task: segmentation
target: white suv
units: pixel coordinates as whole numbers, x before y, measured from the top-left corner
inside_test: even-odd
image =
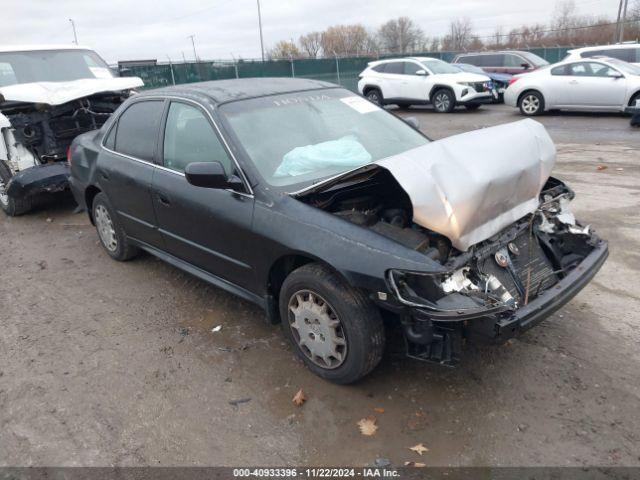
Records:
[[[358,91],[372,102],[380,105],[393,104],[404,107],[416,104],[432,104],[437,112],[450,112],[458,105],[464,105],[467,109],[475,110],[482,104],[490,103],[499,95],[488,76],[479,74],[463,72],[457,68],[441,60],[427,57],[411,57],[405,58],[383,60],[369,63],[367,68],[359,75]]]
[[[623,43],[612,45],[586,47],[577,49],[569,50],[563,61],[577,60],[599,56],[603,56],[617,59],[640,66],[640,43]]]

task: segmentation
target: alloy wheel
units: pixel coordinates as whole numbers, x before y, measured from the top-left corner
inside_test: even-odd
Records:
[[[380,97],[377,91],[373,90],[368,93],[366,97],[368,100],[377,105],[380,105],[381,103]]]
[[[108,251],[113,252],[117,249],[118,245],[115,229],[112,220],[108,211],[103,205],[97,205],[94,212],[95,222],[99,236],[103,244]]]
[[[345,333],[341,323],[332,306],[318,294],[308,290],[299,290],[290,297],[288,305],[289,318],[288,319],[292,334],[300,349],[310,361],[324,369],[335,369],[344,363],[347,353],[347,343]]]
[[[441,112],[446,112],[450,107],[451,101],[448,94],[443,92],[436,95],[434,102],[435,109]]]
[[[536,95],[531,94],[526,96],[522,100],[522,109],[526,114],[532,115],[536,113],[540,107],[540,100]]]

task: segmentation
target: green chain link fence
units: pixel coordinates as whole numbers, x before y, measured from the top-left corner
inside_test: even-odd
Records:
[[[378,59],[378,57],[340,57],[336,58],[306,59],[261,61],[241,60],[237,62],[221,61],[206,61],[187,63],[119,67],[119,76],[137,76],[143,79],[146,88],[156,88],[170,85],[222,79],[262,77],[295,77],[322,80],[341,85],[353,91],[357,88],[358,75],[370,62]],[[571,47],[541,47],[527,50],[554,64],[563,58]],[[424,52],[413,56],[430,56],[449,62],[460,52]],[[380,56],[381,59],[399,55]]]

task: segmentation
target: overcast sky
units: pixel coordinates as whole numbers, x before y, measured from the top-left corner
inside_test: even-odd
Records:
[[[260,58],[260,48],[256,0],[22,0],[5,0],[2,9],[2,27],[0,31],[0,44],[70,43],[74,38],[68,18],[73,18],[76,24],[79,43],[93,47],[110,63],[127,59],[155,58],[166,62],[168,54],[173,60],[181,59],[183,52],[188,61],[194,57],[189,35],[194,34],[198,56],[204,59],[230,59],[231,55],[252,58]],[[507,30],[523,23],[549,22],[556,0],[515,1],[488,0],[261,0],[265,50],[281,39],[297,39],[300,34],[342,23],[361,23],[372,30],[390,18],[409,15],[429,37],[444,35],[450,20],[466,16],[471,18],[476,35],[490,35],[499,24]],[[618,0],[575,0],[578,12],[587,15],[606,15],[615,20]]]

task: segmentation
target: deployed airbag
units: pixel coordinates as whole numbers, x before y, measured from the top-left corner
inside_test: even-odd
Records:
[[[471,246],[489,238],[517,220],[537,209],[541,190],[548,178],[555,163],[556,148],[544,127],[540,123],[529,119],[508,124],[474,131],[442,139],[392,157],[374,162],[389,170],[410,198],[413,208],[413,222],[446,236],[457,249],[465,251]]]
[[[284,155],[282,162],[276,170],[274,176],[277,177],[302,175],[316,171],[334,168],[351,168],[360,166],[371,161],[372,157],[357,139],[352,134],[339,139],[301,147],[297,147]]]

